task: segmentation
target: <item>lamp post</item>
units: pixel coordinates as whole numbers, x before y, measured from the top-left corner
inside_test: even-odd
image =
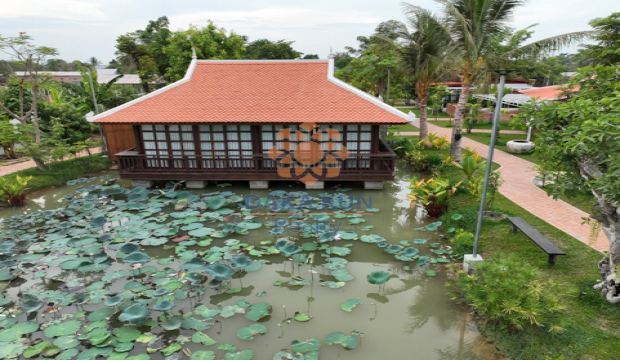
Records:
[[[473,269],[469,268],[471,264],[484,261],[478,253],[478,247],[484,213],[486,202],[486,198],[489,180],[491,172],[492,162],[496,138],[501,108],[506,75],[512,70],[493,70],[500,74],[500,83],[499,83],[495,109],[492,129],[488,156],[487,154],[487,159],[484,179],[478,216],[473,250],[473,254],[468,254],[464,256],[464,270],[469,273]]]
[[[88,72],[89,81],[91,92],[93,99],[95,116],[99,114],[97,101],[95,92],[93,84],[92,73],[92,66],[90,66]],[[102,154],[104,157],[107,156],[107,147],[101,124],[98,124],[100,134],[102,141]]]

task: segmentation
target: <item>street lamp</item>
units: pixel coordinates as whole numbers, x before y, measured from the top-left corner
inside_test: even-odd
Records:
[[[95,116],[99,114],[97,101],[95,92],[93,84],[92,73],[92,66],[88,66],[88,74],[91,92],[93,99]],[[105,137],[103,133],[102,126],[101,124],[98,124],[100,134],[102,141],[102,154],[105,158],[107,155],[107,147]]]
[[[484,213],[486,202],[486,198],[491,169],[496,137],[500,115],[506,75],[515,70],[489,70],[498,73],[500,76],[500,80],[496,102],[494,117],[488,154],[483,185],[479,210],[473,250],[473,254],[465,254],[463,268],[468,274],[473,269],[469,267],[474,263],[481,262],[483,261],[482,257],[478,254],[478,247]]]

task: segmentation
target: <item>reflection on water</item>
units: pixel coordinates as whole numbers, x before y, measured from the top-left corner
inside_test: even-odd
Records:
[[[327,334],[337,331],[348,333],[355,330],[365,334],[359,347],[352,350],[345,350],[338,345],[321,347],[320,359],[443,359],[498,359],[493,349],[478,333],[467,313],[448,298],[441,271],[436,277],[428,277],[425,272],[429,265],[406,270],[393,257],[374,245],[354,242],[351,255],[346,256],[349,272],[356,277],[341,289],[331,289],[320,285],[319,280],[332,280],[329,272],[320,266],[324,260],[318,257],[313,265],[302,265],[287,261],[282,256],[270,256],[261,271],[246,273],[233,279],[230,288],[242,288],[239,292],[231,294],[219,293],[212,290],[197,298],[177,301],[177,307],[186,313],[202,303],[214,306],[235,304],[238,300],[246,299],[251,302],[267,302],[273,304],[273,315],[261,322],[269,329],[267,334],[258,336],[252,341],[240,341],[236,335],[237,330],[251,323],[242,316],[234,316],[223,320],[204,332],[216,340],[219,344],[208,348],[222,357],[223,353],[215,348],[220,344],[229,343],[237,345],[239,350],[251,348],[255,352],[255,359],[268,360],[281,349],[288,348],[292,341],[313,338],[323,340]],[[337,184],[328,182],[327,185],[354,188],[346,194],[372,196],[372,206],[381,210],[366,217],[367,222],[355,226],[344,221],[341,230],[365,234],[372,233],[385,237],[390,243],[397,244],[403,240],[432,237],[429,242],[441,241],[435,233],[413,231],[429,220],[421,220],[406,200],[409,170],[401,165],[396,172],[396,180],[386,185],[384,191],[365,191],[356,183]],[[77,185],[37,193],[29,199],[26,207],[19,209],[0,209],[0,216],[4,217],[61,206],[65,195],[73,193]],[[15,297],[19,291],[41,283],[51,290],[84,273],[52,267],[47,272],[47,276],[40,279],[28,278],[26,283],[8,289],[10,297]],[[261,241],[279,238],[267,233],[267,229],[262,228],[245,235],[232,236],[247,244],[258,246]],[[243,194],[266,196],[267,191],[248,189],[246,181],[222,189],[211,186],[200,193],[222,190]],[[380,287],[366,282],[366,274],[378,270],[391,272],[392,277],[388,283]],[[148,247],[144,249],[154,260],[174,256],[174,251],[158,247]],[[275,286],[274,281],[288,282],[293,275],[302,277],[311,283],[307,286]],[[273,182],[271,190],[302,191],[303,187],[287,182]],[[285,319],[292,316],[296,311],[308,313],[313,319],[305,323],[296,322],[286,323]],[[349,313],[342,310],[339,305],[350,299],[358,299],[364,302]],[[111,292],[122,292],[127,281],[116,281],[107,289]],[[151,264],[161,269],[167,267],[178,269],[184,261],[176,259],[168,265]],[[192,335],[190,330],[166,331],[167,336]],[[106,273],[127,269],[127,264],[115,263]],[[191,342],[182,345],[193,352],[205,347]],[[70,306],[62,311],[70,314],[80,310],[82,306]],[[102,305],[83,305],[84,310],[95,311]],[[360,231],[362,226],[375,225],[371,232]],[[224,239],[215,239],[212,246],[222,246]],[[137,355],[145,350],[133,349],[129,355]],[[161,353],[153,353],[150,358],[163,359]],[[273,220],[271,216],[261,216],[260,221]],[[323,191],[307,191],[314,197]],[[98,275],[90,275],[94,282]]]

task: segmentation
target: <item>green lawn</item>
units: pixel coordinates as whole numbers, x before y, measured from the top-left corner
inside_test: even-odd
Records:
[[[389,125],[388,127],[388,131],[391,132],[397,133],[402,132],[418,132],[419,128],[416,127],[411,124],[404,124],[402,125]]]
[[[452,122],[443,120],[429,120],[429,123],[440,127],[447,128],[452,128]],[[484,122],[480,122],[476,125],[475,129],[486,129],[491,130],[493,125],[485,121]],[[509,122],[505,121],[500,121],[499,124],[500,131],[503,130],[516,130],[511,127]],[[464,132],[467,129],[463,129]]]
[[[110,163],[109,159],[103,157],[99,154],[59,162],[50,163],[47,171],[43,172],[36,167],[24,170],[1,177],[9,181],[14,180],[17,175],[22,177],[27,176],[34,177],[29,181],[27,193],[51,187],[64,185],[69,180],[85,177],[90,174],[109,169]]]
[[[500,134],[500,137],[496,141],[495,148],[504,152],[508,152],[506,144],[508,141],[513,140],[525,139],[525,134]],[[463,136],[487,145],[491,144],[490,143],[491,133],[475,133],[467,134],[464,130]],[[535,150],[534,152],[526,154],[510,154],[515,156],[531,162],[537,165],[541,160]],[[487,154],[480,154],[484,156]]]
[[[430,110],[427,117],[430,118],[447,118],[451,117],[448,114],[441,111],[437,114],[432,114]],[[399,108],[399,110],[403,112],[408,114],[412,110],[418,119],[420,117],[420,113],[419,109],[409,108]]]
[[[514,255],[540,269],[542,282],[551,279],[564,284],[566,288],[572,291],[572,295],[565,299],[567,307],[565,314],[568,325],[564,333],[551,334],[544,329],[532,327],[521,331],[499,327],[480,319],[479,328],[507,358],[514,359],[612,359],[620,359],[620,327],[620,307],[608,303],[592,287],[600,277],[597,266],[603,255],[590,247],[533,215],[500,194],[497,194],[493,210],[506,215],[521,217],[568,254],[559,258],[554,266],[547,265],[547,255],[537,246],[521,233],[510,233],[508,220],[484,220],[480,241],[480,250],[485,259],[495,255]],[[450,207],[451,211],[462,214],[463,218],[459,226],[470,232],[475,232],[478,201],[462,188],[452,199]],[[465,179],[462,172],[455,168],[448,168],[443,174],[456,181]],[[439,152],[447,156],[449,150],[444,150]],[[439,151],[431,148],[429,154]],[[446,222],[446,227],[455,226]]]

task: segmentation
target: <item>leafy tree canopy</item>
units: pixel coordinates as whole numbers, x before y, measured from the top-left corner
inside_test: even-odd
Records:
[[[579,49],[579,55],[584,64],[616,65],[620,64],[620,12],[616,12],[605,18],[597,18],[591,21],[590,25],[595,29],[596,33],[592,38],[598,42],[592,45],[583,45],[584,49]]]
[[[300,57],[302,53],[295,50],[292,48],[293,41],[277,40],[279,41],[271,41],[267,39],[259,39],[247,44],[245,57],[249,59],[295,59]]]

